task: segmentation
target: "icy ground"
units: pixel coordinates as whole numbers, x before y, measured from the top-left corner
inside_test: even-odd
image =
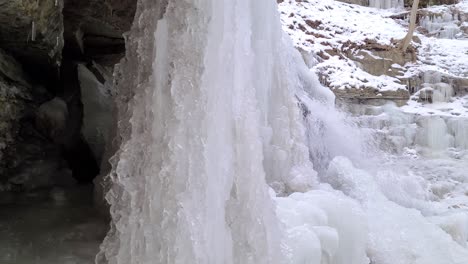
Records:
[[[421,24],[430,30],[432,34],[415,33],[421,43],[413,43],[417,49],[417,61],[413,63],[408,63],[402,67],[398,65],[393,65],[401,70],[400,75],[393,77],[384,75],[376,76],[370,74],[359,68],[357,64],[342,54],[349,52],[354,54],[369,43],[386,47],[391,47],[406,34],[408,25],[404,20],[391,18],[405,13],[403,9],[378,9],[348,4],[332,0],[309,0],[305,1],[284,1],[279,6],[283,28],[291,37],[298,48],[306,53],[319,54],[319,58],[311,54],[311,71],[325,75],[330,88],[339,89],[358,87],[370,87],[382,91],[392,91],[409,88],[401,79],[410,79],[431,71],[453,77],[468,77],[468,42],[466,34],[460,31],[460,27],[466,26],[468,22],[453,20],[459,16],[457,12],[468,13],[468,1],[464,0],[453,6],[436,6],[422,10],[433,15]],[[412,102],[402,110],[412,113],[427,114],[448,114],[468,116],[467,96],[455,97],[448,102],[432,105],[424,105]],[[442,14],[440,18],[436,14]]]
[[[405,11],[401,9],[391,9],[383,10],[347,4],[331,0],[309,0],[305,1],[285,1],[279,5],[283,27],[303,54],[312,71],[324,74],[330,87],[336,89],[370,86],[381,91],[393,91],[406,88],[401,79],[424,75],[425,90],[435,91],[434,103],[417,102],[421,92],[416,92],[402,108],[392,104],[377,106],[350,106],[348,110],[360,128],[353,139],[366,138],[380,149],[373,155],[363,157],[370,162],[357,165],[355,155],[340,153],[349,158],[337,157],[330,162],[330,167],[318,176],[322,183],[320,189],[306,194],[295,194],[290,197],[299,202],[299,207],[286,198],[278,198],[279,214],[290,223],[302,223],[297,211],[304,211],[315,221],[321,253],[330,263],[369,263],[363,255],[353,254],[363,249],[373,264],[461,264],[468,263],[468,134],[468,96],[454,94],[450,88],[440,84],[441,74],[455,78],[468,76],[468,41],[465,34],[458,29],[449,30],[454,23],[451,13],[453,8],[468,12],[468,1],[463,1],[457,6],[429,7],[426,11],[451,14],[425,22],[432,35],[415,33],[422,43],[415,43],[418,53],[418,61],[401,66],[401,76],[393,77],[372,75],[360,69],[355,62],[342,55],[369,44],[390,47],[406,34],[407,23],[391,17],[400,17]],[[300,240],[309,228],[290,227],[292,240]],[[306,203],[312,204],[320,209],[315,211]],[[353,144],[349,138],[346,144]],[[356,131],[353,127],[346,131]],[[361,237],[367,231],[367,237]]]
[[[92,205],[92,188],[86,187],[80,187],[70,190],[56,188],[49,190],[39,190],[25,194],[1,194],[0,199],[0,263],[5,264],[88,264],[93,263],[101,242],[107,231],[107,224]]]

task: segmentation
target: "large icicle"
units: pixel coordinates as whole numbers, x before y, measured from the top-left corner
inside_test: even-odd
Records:
[[[384,9],[395,8],[403,8],[404,6],[404,1],[402,0],[369,0],[369,6],[372,7]]]
[[[107,196],[111,206],[113,226],[97,258],[98,263],[107,261],[114,264],[179,263],[240,263],[263,263],[267,264],[284,263],[286,254],[282,251],[281,227],[276,217],[274,204],[269,194],[267,181],[276,187],[278,192],[305,191],[315,183],[315,173],[309,160],[302,120],[303,116],[295,93],[315,83],[298,54],[283,37],[274,0],[182,0],[164,1],[140,0],[134,26],[128,38],[127,60],[120,66],[118,85],[120,90],[119,129],[122,140],[120,149],[114,158],[112,177],[113,185]],[[327,89],[310,90],[310,94],[319,99],[332,101],[333,97]]]

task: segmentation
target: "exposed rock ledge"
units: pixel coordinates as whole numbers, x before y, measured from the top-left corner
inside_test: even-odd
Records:
[[[57,74],[61,59],[62,49],[64,44],[62,35],[64,31],[62,10],[63,6],[63,0],[43,0],[39,1],[33,0],[0,0],[0,47],[4,49],[23,62],[35,66],[35,71]]]

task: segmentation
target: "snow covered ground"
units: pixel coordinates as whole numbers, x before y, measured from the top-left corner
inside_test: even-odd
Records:
[[[330,263],[368,263],[362,255],[345,255],[359,251],[363,243],[371,263],[382,264],[468,264],[468,96],[460,89],[464,84],[460,84],[468,75],[468,41],[462,31],[450,31],[438,24],[463,26],[467,22],[450,20],[453,16],[438,21],[436,15],[423,24],[429,29],[420,28],[416,34],[418,42],[412,42],[416,49],[416,61],[391,66],[401,71],[391,76],[370,74],[357,61],[367,52],[376,61],[380,60],[374,51],[380,49],[394,49],[396,41],[405,37],[408,24],[401,18],[405,11],[401,9],[382,10],[343,3],[331,0],[308,0],[303,1],[285,1],[279,5],[283,27],[303,54],[312,71],[319,75],[322,83],[333,89],[339,90],[372,88],[381,93],[416,87],[405,105],[399,108],[393,103],[381,105],[349,105],[348,110],[360,128],[358,133],[352,135],[376,144],[380,150],[372,157],[355,158],[347,153],[340,153],[349,158],[337,157],[329,161],[330,167],[319,175],[322,184],[317,191],[301,195],[295,194],[291,198],[320,208],[323,212],[307,212],[319,227],[319,239],[325,256],[336,247],[345,246],[349,238],[357,241],[344,252],[339,250]],[[278,198],[279,214],[293,223],[304,221],[295,218],[298,211],[306,211],[306,206],[294,204],[289,200]],[[436,13],[452,12],[454,8],[468,13],[468,0],[454,6],[432,7],[422,11]],[[312,145],[320,145],[319,141],[326,141],[330,131],[325,131],[312,140]],[[332,227],[345,244],[333,244],[334,233],[322,226]],[[304,238],[306,230],[297,229],[290,236],[299,240]],[[368,159],[370,163],[357,165],[356,159]],[[368,233],[367,238],[354,234],[351,230]],[[351,145],[353,140],[347,138],[348,143],[334,142],[338,145]],[[319,127],[331,126],[326,119]],[[320,119],[323,114],[311,112]],[[337,130],[354,131],[343,127]],[[347,218],[346,226],[340,218]],[[334,193],[329,186],[339,191]],[[334,140],[341,137],[333,135]],[[327,146],[334,144],[327,141]]]
[[[394,40],[404,38],[406,29],[390,17],[394,10],[382,10],[343,3],[332,0],[311,0],[309,1],[285,1],[279,5],[283,28],[291,37],[298,48],[307,52],[322,55],[318,64],[312,69],[318,73],[324,73],[327,77],[333,88],[360,87],[373,87],[385,90],[405,89],[397,78],[373,76],[360,69],[355,63],[342,54],[348,51],[353,52],[353,47],[365,46],[369,41],[382,46],[390,45]]]
[[[289,34],[298,48],[307,56],[312,57],[311,70],[319,74],[323,83],[333,89],[359,89],[370,88],[375,90],[376,97],[381,96],[380,92],[403,90],[409,90],[414,84],[408,84],[407,80],[417,80],[423,88],[426,82],[432,85],[441,82],[441,74],[445,79],[456,78],[460,79],[468,78],[468,41],[463,33],[453,34],[424,34],[416,32],[418,41],[413,43],[417,51],[416,61],[407,61],[402,66],[395,63],[391,66],[398,73],[377,75],[368,72],[360,66],[358,60],[363,59],[363,55],[368,54],[376,61],[388,60],[392,64],[391,58],[382,58],[372,53],[377,49],[395,49],[395,44],[406,35],[408,25],[405,20],[400,19],[406,10],[398,9],[378,9],[349,4],[331,0],[309,0],[307,1],[285,1],[279,5],[284,30]],[[457,26],[459,31],[467,22],[464,14],[468,13],[468,1],[464,0],[459,4],[451,6],[435,6],[422,10],[422,14],[431,14],[423,18],[418,32],[424,31],[426,26],[430,30],[441,32],[451,27]],[[462,94],[452,94],[448,101],[431,103],[417,102],[418,93],[401,109],[409,113],[425,115],[445,115],[468,116],[468,98]],[[434,81],[426,76],[432,72],[439,75],[438,80]]]

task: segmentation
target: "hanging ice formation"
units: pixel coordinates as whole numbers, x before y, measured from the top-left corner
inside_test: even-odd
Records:
[[[360,149],[354,134],[343,131],[344,123],[332,107],[333,97],[330,91],[320,86],[288,39],[282,33],[275,0],[174,0],[164,1],[140,0],[134,25],[127,39],[127,56],[117,71],[119,130],[120,149],[112,159],[113,167],[110,177],[113,183],[106,197],[111,205],[112,227],[96,259],[97,263],[124,264],[339,264],[369,264],[371,258],[379,264],[459,264],[468,263],[468,255],[439,228],[427,222],[419,212],[399,206],[385,196],[372,176],[353,167],[349,160],[336,155],[352,156],[355,149]],[[321,181],[329,184],[320,184],[310,158],[317,163]],[[407,233],[399,237],[399,229]]]
[[[284,37],[280,26],[275,0],[240,0],[168,1],[167,6],[149,1],[139,1],[137,19],[130,36],[127,60],[121,68],[123,76],[119,87],[131,87],[135,94],[129,104],[121,107],[121,130],[123,139],[120,151],[116,157],[112,176],[115,185],[108,194],[114,223],[113,232],[106,240],[99,258],[107,257],[110,263],[263,263],[267,264],[282,263],[285,258],[281,246],[280,228],[266,182],[283,192],[306,191],[316,182],[316,175],[310,162],[302,122],[303,116],[297,94],[308,88],[312,96],[330,102],[334,97],[327,89],[312,89],[316,83],[298,54]],[[162,19],[155,21],[154,16],[162,12]]]
[[[395,8],[403,8],[404,6],[404,0],[369,0],[369,6],[372,7],[384,9]]]

